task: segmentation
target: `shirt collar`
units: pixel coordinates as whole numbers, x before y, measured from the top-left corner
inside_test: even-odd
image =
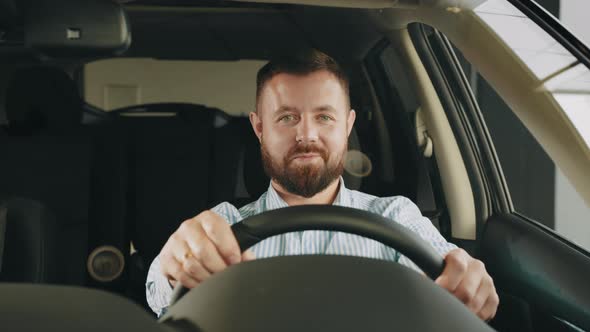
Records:
[[[281,208],[288,207],[288,205],[280,196],[273,187],[271,182],[269,186],[265,200],[266,210],[272,210]],[[338,193],[332,205],[345,206],[351,206],[351,195],[350,190],[345,187],[343,178],[340,176],[339,183],[340,181],[339,189]]]

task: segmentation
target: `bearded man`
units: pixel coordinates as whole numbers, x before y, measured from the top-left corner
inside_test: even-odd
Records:
[[[150,267],[146,287],[147,300],[153,311],[161,315],[169,304],[173,288],[178,283],[188,288],[198,287],[202,282],[231,265],[252,259],[284,255],[317,254],[353,255],[394,261],[418,270],[413,263],[395,250],[373,240],[350,234],[328,231],[308,231],[285,234],[269,238],[241,253],[230,226],[248,217],[273,209],[306,204],[331,204],[360,209],[381,215],[414,231],[444,257],[446,264],[442,274],[434,281],[458,298],[473,312],[485,321],[494,317],[499,301],[492,279],[487,273],[482,262],[469,256],[465,251],[446,241],[427,218],[422,216],[417,206],[408,199],[400,196],[382,198],[347,189],[341,176],[349,136],[355,121],[355,111],[350,108],[348,79],[337,63],[327,55],[317,51],[309,51],[270,62],[259,70],[257,77],[256,111],[250,114],[251,125],[259,140],[264,168],[271,180],[268,190],[258,200],[239,209],[228,203],[223,203],[184,222],[169,239]]]

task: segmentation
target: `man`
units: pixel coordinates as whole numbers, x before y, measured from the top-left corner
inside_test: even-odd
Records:
[[[323,53],[310,51],[286,59],[268,62],[258,73],[256,111],[250,114],[250,122],[260,142],[264,169],[271,179],[269,189],[258,200],[239,209],[227,203],[223,203],[184,222],[170,238],[150,268],[146,285],[148,302],[153,310],[160,315],[168,305],[173,286],[179,283],[189,288],[196,287],[205,280],[230,265],[253,259],[281,255],[312,254],[338,254],[362,256],[395,261],[416,269],[415,265],[392,249],[372,240],[349,234],[325,231],[309,231],[286,234],[267,239],[242,254],[229,226],[249,216],[281,207],[309,204],[333,204],[361,209],[380,214],[413,230],[432,245],[445,259],[445,269],[435,282],[453,294],[483,320],[494,318],[499,301],[493,282],[481,261],[472,258],[466,252],[447,242],[409,199],[402,197],[380,198],[346,188],[342,179],[344,154],[347,150],[347,140],[355,120],[355,111],[350,109],[348,80],[335,61]]]

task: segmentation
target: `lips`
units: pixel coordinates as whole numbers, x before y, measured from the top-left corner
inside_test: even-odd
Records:
[[[320,154],[318,153],[304,153],[302,154],[297,154],[292,157],[293,161],[295,159],[302,159],[306,160],[307,159],[311,159],[315,157],[320,157]]]
[[[327,151],[318,146],[310,145],[305,146],[296,146],[288,155],[286,162],[297,160],[311,160],[315,158],[315,157],[319,157],[323,159],[323,160],[327,160]]]

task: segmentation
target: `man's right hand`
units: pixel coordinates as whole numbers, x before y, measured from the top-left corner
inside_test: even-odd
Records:
[[[183,222],[176,232],[171,235],[159,255],[163,274],[167,277],[173,287],[179,282],[187,288],[194,288],[212,275],[223,270],[230,265],[236,264],[240,262],[255,259],[254,255],[250,250],[241,254],[240,249],[228,223],[219,215],[214,212],[207,210],[193,218]]]

